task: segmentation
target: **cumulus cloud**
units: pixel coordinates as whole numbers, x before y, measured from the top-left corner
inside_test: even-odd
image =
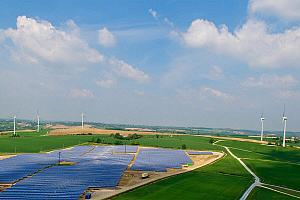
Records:
[[[72,64],[98,63],[103,61],[103,55],[96,50],[92,48],[75,33],[63,31],[56,28],[49,22],[26,17],[27,16],[19,16],[17,19],[17,24],[16,29],[12,28],[4,30],[4,37],[10,39],[14,45],[10,49],[13,58],[20,62],[27,62],[35,64],[45,63]]]
[[[115,45],[116,41],[115,36],[105,27],[101,29],[98,32],[98,41],[100,45],[107,47],[111,47]]]
[[[281,75],[283,76],[275,75],[268,75],[264,74],[259,77],[250,77],[242,83],[242,85],[248,87],[267,88],[286,88],[294,86],[298,83],[298,80],[291,75]]]
[[[114,66],[114,71],[118,76],[126,78],[132,79],[139,82],[146,82],[150,80],[149,76],[142,71],[136,68],[127,63],[122,60],[117,59],[113,58],[115,59],[110,59],[110,61],[109,61],[112,66]]]
[[[226,25],[218,27],[213,23],[209,21],[201,19],[198,19],[193,21],[187,31],[182,34],[183,41],[187,46],[195,48],[205,48],[218,53],[233,57],[233,58],[241,60],[253,67],[266,67],[270,68],[292,66],[299,66],[300,58],[299,54],[300,50],[300,27],[288,29],[281,33],[272,33],[268,30],[268,26],[262,21],[250,20],[245,23],[242,27],[237,29],[233,32],[229,31]]]
[[[72,89],[70,93],[70,96],[73,98],[93,98],[94,96],[94,95],[90,90],[84,89]]]
[[[249,5],[249,10],[250,14],[258,14],[272,16],[276,16],[276,17],[288,20],[300,20],[300,1],[298,0],[250,0]]]
[[[103,55],[97,50],[90,47],[88,43],[81,38],[80,33],[80,29],[73,20],[67,21],[64,26],[59,28],[55,27],[48,21],[35,19],[24,16],[19,16],[17,19],[16,28],[9,28],[4,30],[0,30],[0,50],[5,50],[11,55],[13,63],[28,64],[25,66],[41,66],[49,68],[58,69],[66,68],[69,71],[74,70],[78,71],[84,69],[92,65],[99,65],[105,72],[105,70],[112,74],[141,82],[147,81],[149,78],[147,74],[122,60],[116,59],[111,59]],[[114,36],[105,28],[99,31],[99,40],[103,45],[110,46],[114,44],[115,42]],[[97,84],[104,87],[113,86],[111,80],[107,80],[103,81],[99,81]]]

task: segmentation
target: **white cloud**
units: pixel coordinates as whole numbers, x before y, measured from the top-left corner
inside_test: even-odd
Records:
[[[158,19],[158,15],[157,11],[154,10],[150,8],[148,11],[151,16],[157,20]]]
[[[73,32],[68,32],[60,30],[54,27],[50,22],[38,20],[24,16],[19,16],[17,19],[17,28],[15,29],[11,28],[4,30],[5,37],[11,39],[14,46],[10,48],[10,50],[14,59],[22,63],[27,62],[35,64],[45,63],[74,64],[97,63],[103,61],[103,56],[96,50],[92,48],[76,34]]]
[[[287,88],[293,86],[295,86],[298,82],[298,80],[291,75],[281,75],[283,76],[275,75],[268,75],[264,74],[257,78],[253,77],[246,78],[248,79],[241,84],[244,86],[249,87],[268,88]]]
[[[273,68],[278,67],[299,66],[300,60],[299,51],[300,53],[300,27],[291,28],[281,33],[270,33],[267,26],[264,22],[252,20],[247,21],[242,27],[237,29],[233,33],[229,32],[227,26],[223,25],[218,28],[214,23],[202,19],[194,20],[186,32],[182,34],[183,40],[186,45],[195,48],[204,48],[209,49],[215,52],[223,54],[245,62],[253,67],[264,67]]]
[[[274,16],[288,20],[300,20],[300,1],[298,0],[250,0],[249,5],[249,10],[250,14],[255,14],[257,13],[263,15]]]
[[[227,100],[232,100],[233,98],[234,97],[229,94],[221,91],[220,90],[209,87],[202,87],[200,91],[201,95],[206,96],[208,96],[222,99]]]
[[[134,67],[127,63],[122,60],[114,59],[110,59],[110,61],[109,61],[112,66],[114,66],[114,72],[121,77],[129,78],[130,79],[140,82],[146,82],[150,80],[149,76],[142,71]]]
[[[93,98],[94,96],[94,95],[90,90],[84,89],[72,89],[70,93],[70,96],[73,98]]]
[[[107,47],[111,47],[115,45],[116,44],[116,40],[114,35],[105,27],[101,29],[98,32],[98,41],[100,45]]]
[[[98,86],[105,88],[111,88],[115,85],[115,81],[111,79],[106,79],[104,80],[97,80],[96,83]]]

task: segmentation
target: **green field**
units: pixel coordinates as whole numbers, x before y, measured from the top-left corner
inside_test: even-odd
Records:
[[[249,195],[248,199],[251,200],[265,200],[269,199],[276,200],[294,200],[297,198],[292,197],[282,194],[276,192],[263,188],[258,187],[253,190],[253,192]]]
[[[286,147],[286,148],[275,146],[269,146],[258,144],[246,142],[230,141],[222,141],[217,144],[228,146],[234,154],[243,159],[244,163],[248,165],[254,173],[260,177],[262,182],[275,185],[286,187],[291,189],[300,190],[300,150],[292,147]]]
[[[246,164],[261,178],[264,183],[272,184],[280,186],[284,186],[293,189],[300,190],[300,164],[291,164],[282,162],[265,160],[264,161],[258,160],[244,160],[245,164]]]
[[[9,135],[0,136],[0,152],[5,153],[23,153],[47,151],[76,145],[85,144],[88,142],[100,140],[103,144],[139,144],[145,146],[149,146],[171,148],[176,148],[174,149],[182,148],[182,145],[185,145],[188,149],[203,150],[216,150],[220,151],[223,149],[209,143],[209,138],[198,137],[188,136],[161,136],[157,139],[155,135],[144,136],[141,138],[133,140],[119,140],[109,135],[76,135],[54,136],[49,136],[45,135],[48,131],[43,131],[39,133],[33,132],[18,132],[19,137],[12,137]]]

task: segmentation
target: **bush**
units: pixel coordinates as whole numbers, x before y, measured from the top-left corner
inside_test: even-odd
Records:
[[[123,145],[123,143],[121,141],[117,140],[113,143],[116,145]]]
[[[102,143],[102,140],[99,138],[97,138],[96,143]]]
[[[10,136],[12,137],[20,137],[20,135],[16,134],[14,135]]]
[[[184,149],[188,148],[187,147],[186,144],[183,144],[181,148]]]
[[[140,145],[140,143],[135,141],[134,141],[129,144],[131,145]]]
[[[216,140],[214,138],[210,138],[209,143],[213,144]]]

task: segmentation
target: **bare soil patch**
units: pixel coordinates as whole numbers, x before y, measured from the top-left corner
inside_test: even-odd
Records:
[[[142,135],[151,135],[162,134],[158,132],[139,131],[135,131],[129,130],[128,131],[122,130],[115,130],[101,129],[90,127],[85,126],[83,129],[80,127],[76,127],[56,126],[51,127],[56,129],[49,131],[48,135],[68,135],[87,134],[106,134],[111,135],[109,134],[114,134],[118,133],[124,136],[128,136],[130,134],[134,134],[134,133]]]
[[[262,144],[268,144],[268,142],[267,141],[263,141],[251,139],[243,138],[227,137],[220,136],[204,135],[200,135],[198,136],[205,137],[220,139],[231,140],[237,141],[248,142],[250,142]]]

